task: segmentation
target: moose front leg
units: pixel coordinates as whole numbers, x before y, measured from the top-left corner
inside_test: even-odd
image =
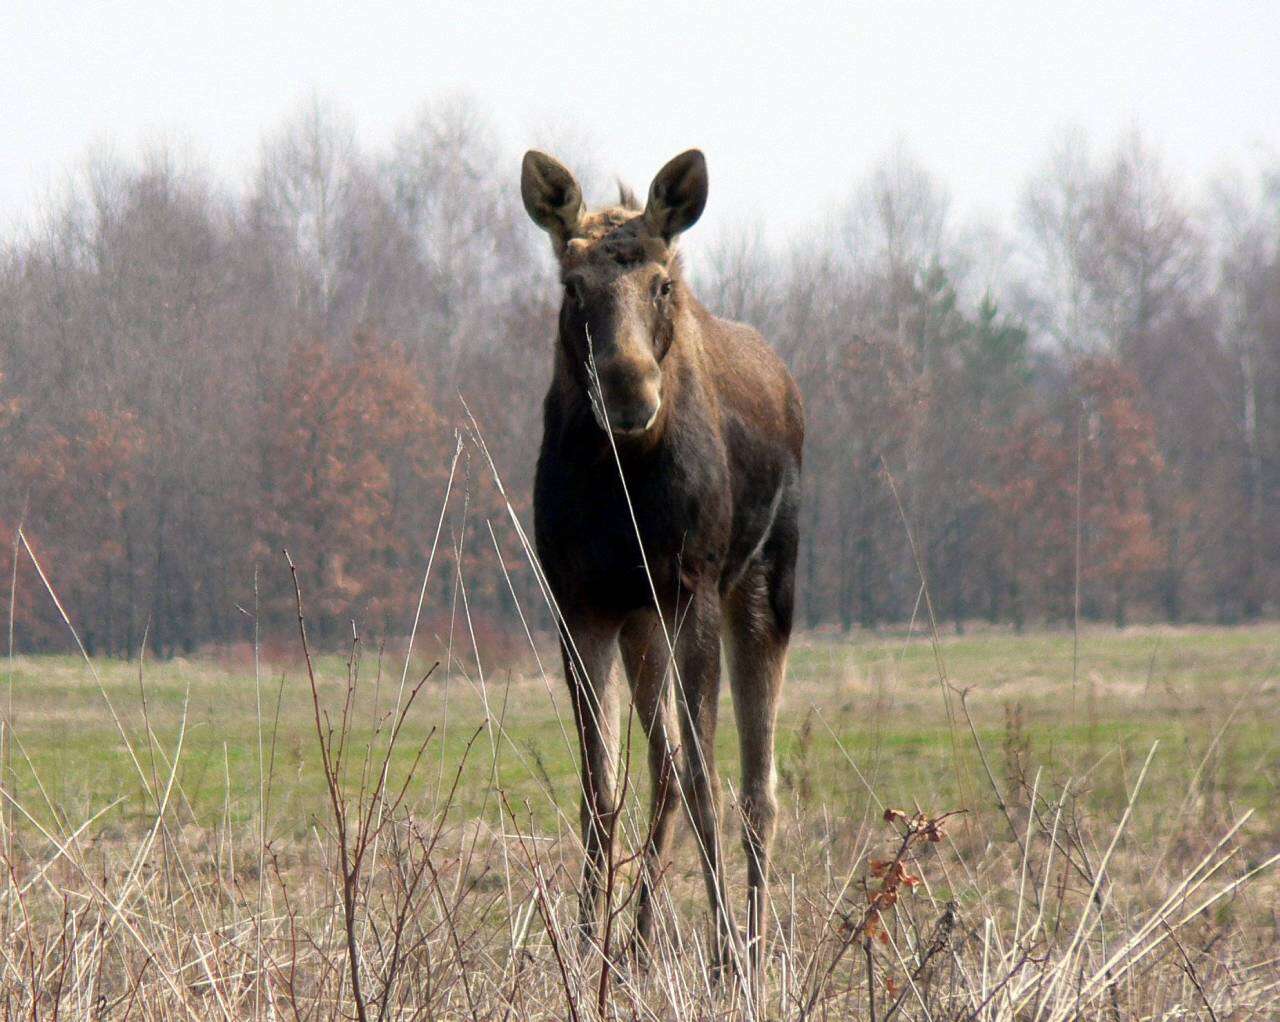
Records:
[[[580,892],[579,923],[584,943],[594,939],[605,871],[615,836],[617,817],[618,692],[613,670],[617,649],[618,626],[588,619],[562,628],[561,646],[581,751],[581,825],[584,856]]]
[[[727,899],[719,832],[719,783],[715,760],[715,739],[720,671],[720,600],[714,588],[708,587],[697,590],[676,615],[676,647],[678,714],[682,738],[684,771],[683,784],[684,796],[702,861],[707,894],[714,921],[714,966],[718,972],[730,963],[736,950],[736,934]]]
[[[641,884],[637,896],[637,911],[633,950],[641,963],[647,963],[656,917],[656,890],[662,871],[662,863],[671,839],[679,803],[679,733],[671,691],[669,638],[673,630],[672,622],[663,623],[655,611],[634,613],[622,627],[619,643],[637,715],[647,735],[650,778],[650,821],[643,849]]]

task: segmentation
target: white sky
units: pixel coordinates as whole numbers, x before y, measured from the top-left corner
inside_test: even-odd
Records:
[[[642,189],[664,160],[692,144],[706,150],[713,179],[708,219],[719,227],[755,221],[782,235],[797,232],[848,191],[878,157],[900,140],[949,187],[959,214],[1009,215],[1028,175],[1067,125],[1081,126],[1103,148],[1138,124],[1189,187],[1230,166],[1249,172],[1280,157],[1280,0],[981,2],[772,3],[568,2],[348,4],[228,0],[196,3],[171,0],[0,0],[0,230],[26,221],[36,201],[98,144],[127,153],[158,137],[183,140],[231,181],[245,181],[263,138],[315,92],[350,113],[367,145],[385,143],[424,100],[446,91],[470,93],[490,115],[512,154],[511,187],[517,187],[519,151],[550,133],[586,139],[602,165]]]

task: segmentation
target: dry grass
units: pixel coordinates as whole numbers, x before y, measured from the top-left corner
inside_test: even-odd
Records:
[[[578,860],[570,753],[557,716],[560,693],[536,675],[495,683],[456,659],[448,711],[445,680],[433,680],[393,718],[399,680],[379,673],[377,653],[321,660],[316,689],[320,723],[295,759],[283,746],[308,738],[306,671],[281,686],[199,664],[144,668],[102,664],[100,685],[121,718],[126,748],[85,665],[44,659],[15,661],[14,783],[6,786],[3,1005],[7,1018],[338,1018],[358,1015],[347,935],[351,935],[366,1018],[548,1018],[875,1017],[879,1019],[1263,1018],[1278,1012],[1274,803],[1257,782],[1275,784],[1273,742],[1269,779],[1226,777],[1248,759],[1250,717],[1274,712],[1274,692],[1249,681],[1247,710],[1189,716],[1186,743],[1139,747],[1140,730],[1114,740],[1117,723],[1139,715],[1128,671],[1100,696],[1094,728],[1029,726],[1048,681],[1028,680],[999,728],[965,721],[966,706],[987,706],[977,689],[960,708],[960,778],[933,679],[913,673],[928,644],[891,637],[850,645],[818,637],[800,643],[783,757],[784,817],[778,842],[766,1000],[758,1010],[732,979],[715,986],[706,967],[705,909],[687,837],[664,881],[659,952],[647,975],[579,944],[573,928]],[[115,739],[50,761],[36,688],[42,670],[66,683],[84,728]],[[1204,687],[1194,674],[1198,633],[1164,635],[1174,663],[1162,685],[1184,709]],[[987,644],[992,665],[1061,638],[990,636],[942,643],[963,664]],[[229,715],[260,691],[262,711],[239,718],[239,739],[207,743],[192,764],[200,732],[217,728],[217,690]],[[932,816],[957,807],[937,843],[912,837],[927,824],[883,810],[912,803],[904,789],[932,775],[912,796]],[[632,780],[620,857],[643,836],[645,784]],[[616,872],[617,931],[624,934],[635,872],[625,861]],[[339,799],[314,797],[324,747]],[[1086,639],[1122,663],[1126,637]],[[1238,792],[1258,793],[1259,820]],[[1227,660],[1247,660],[1219,635]],[[1254,636],[1260,647],[1276,641],[1272,629]],[[730,857],[737,896],[741,855]],[[261,719],[261,786],[256,784]]]
[[[584,946],[574,929],[579,856],[572,729],[544,641],[531,636],[527,662],[493,673],[464,641],[440,643],[441,663],[354,644],[346,655],[312,658],[300,639],[298,662],[235,671],[208,660],[155,666],[10,656],[5,693],[0,998],[5,1018],[182,1019],[700,1019],[705,1018],[1007,1020],[1280,1018],[1277,858],[1277,629],[1084,632],[1075,664],[1071,634],[806,637],[797,642],[780,746],[783,802],[770,907],[768,969],[759,987],[709,971],[706,914],[694,850],[682,836],[660,889],[659,940],[647,971],[621,955],[638,875],[631,852],[645,836],[646,779],[627,770],[619,852],[609,872],[610,944]],[[730,890],[742,905],[742,854],[729,839]],[[731,778],[732,727],[727,717],[718,752]],[[724,830],[736,834],[733,782],[727,781]]]

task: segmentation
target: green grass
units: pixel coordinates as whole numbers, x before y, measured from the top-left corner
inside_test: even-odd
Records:
[[[1280,769],[1280,625],[1234,629],[1184,628],[1087,629],[1074,659],[1070,632],[982,632],[942,638],[939,651],[951,688],[946,701],[932,642],[917,634],[806,635],[795,642],[777,743],[783,797],[861,813],[873,802],[944,810],[995,798],[959,696],[960,690],[996,784],[1010,803],[1039,769],[1042,788],[1088,790],[1095,809],[1121,808],[1152,742],[1160,741],[1143,802],[1157,827],[1163,810],[1180,807],[1193,786],[1197,812],[1257,807],[1267,830],[1274,832]],[[515,808],[528,804],[541,825],[576,821],[576,755],[570,714],[559,673],[543,678],[529,663],[488,674],[482,687],[473,664],[455,659],[428,680],[409,718],[391,772],[398,777],[433,728],[413,798],[428,800],[449,786],[472,736],[479,729],[459,786],[458,809],[466,815],[496,808],[494,779]],[[95,667],[147,774],[164,778],[187,706],[179,780],[186,807],[203,826],[222,818],[244,822],[258,812],[258,714],[252,666],[207,658],[143,664],[118,662],[97,661]],[[18,657],[0,677],[0,706],[12,691],[16,796],[37,819],[54,808],[72,822],[119,798],[118,822],[144,818],[152,806],[86,663],[71,656]],[[301,835],[326,809],[308,683],[300,661],[265,665],[261,678],[264,743],[273,763],[268,820],[272,833]],[[355,778],[376,717],[394,705],[401,665],[385,661],[379,684],[375,658],[363,657],[349,764]],[[737,779],[736,738],[726,687],[716,752],[730,795]],[[346,672],[344,658],[326,655],[317,662],[324,704],[337,714]],[[160,754],[144,742],[142,691]],[[636,729],[631,753],[637,769],[643,765],[643,741]]]

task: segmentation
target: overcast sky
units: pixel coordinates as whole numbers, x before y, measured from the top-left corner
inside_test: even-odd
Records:
[[[230,181],[245,181],[263,137],[316,93],[348,111],[371,147],[385,142],[427,98],[446,92],[470,93],[486,109],[515,158],[530,142],[558,135],[586,140],[602,166],[643,188],[665,158],[696,144],[708,154],[713,188],[707,216],[720,226],[759,221],[772,232],[797,232],[849,189],[875,159],[900,140],[948,185],[959,214],[1009,215],[1025,180],[1066,126],[1081,126],[1099,148],[1138,124],[1189,187],[1229,166],[1248,172],[1280,159],[1280,5],[1274,0],[1047,2],[695,3],[540,2],[420,4],[140,0],[4,0],[0,5],[0,226],[24,222],[39,197],[98,144],[127,154],[157,137],[182,140]]]

